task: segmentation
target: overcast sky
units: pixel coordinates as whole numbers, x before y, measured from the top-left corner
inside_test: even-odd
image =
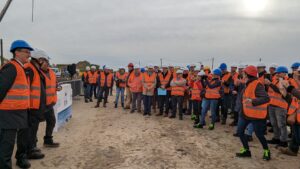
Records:
[[[161,57],[166,64],[184,65],[201,61],[205,64],[209,64],[214,56],[216,65],[222,62],[230,64],[249,63],[257,63],[260,57],[267,63],[274,62],[285,65],[289,65],[296,60],[300,62],[300,0],[294,0],[35,0],[34,23],[31,22],[31,0],[14,0],[0,24],[0,37],[4,39],[4,53],[6,57],[10,58],[9,48],[12,41],[18,39],[23,39],[27,41],[35,48],[43,49],[50,55],[52,63],[70,63],[85,60],[101,65],[105,64],[113,67],[124,66],[129,62],[140,63],[144,65],[150,63],[159,65]],[[1,0],[0,5],[2,10],[6,0]]]

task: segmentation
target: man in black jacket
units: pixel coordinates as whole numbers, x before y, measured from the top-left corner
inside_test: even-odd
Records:
[[[24,64],[28,63],[28,60],[30,56],[30,51],[34,50],[23,40],[17,40],[12,43],[10,51],[13,53],[13,60],[1,68],[0,73],[0,107],[11,106],[5,102],[10,99],[10,103],[14,106],[10,110],[5,108],[0,108],[0,169],[12,169],[11,158],[13,151],[15,142],[15,138],[17,134],[17,150],[16,154],[17,164],[20,168],[30,168],[30,164],[27,159],[26,155],[27,147],[28,122],[29,96],[29,82],[25,80],[27,79],[24,68]],[[28,101],[28,105],[23,105],[21,109],[16,109],[18,103],[22,101],[26,102],[26,98]],[[26,91],[26,95],[18,96],[13,93],[19,90],[23,90]],[[17,82],[23,81],[24,85],[15,85],[16,80]],[[11,95],[7,96],[11,93],[13,94]]]

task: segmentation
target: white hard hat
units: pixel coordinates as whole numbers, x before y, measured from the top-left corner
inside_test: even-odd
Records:
[[[137,63],[135,66],[134,64],[134,69],[140,69],[140,67]]]
[[[173,67],[176,69],[180,69],[182,67],[178,66]]]
[[[162,68],[168,68],[168,66],[166,65],[162,65]]]
[[[90,67],[88,66],[86,66],[86,70],[89,71],[90,69]]]
[[[273,62],[270,66],[270,68],[275,68],[275,70],[278,66],[278,64],[274,63]]]
[[[206,75],[204,71],[200,71],[197,75],[199,76],[203,76]]]
[[[200,67],[196,67],[195,70],[196,71],[201,71]]]
[[[263,63],[261,62],[257,64],[257,67],[265,67],[267,66]]]
[[[108,66],[105,66],[105,69],[109,69],[107,70],[112,69]]]
[[[180,69],[176,71],[176,74],[183,74],[183,70]]]
[[[91,69],[96,69],[96,66],[91,66]]]
[[[196,65],[194,64],[190,64],[190,67],[196,67]]]
[[[171,64],[170,63],[168,67],[175,67]]]
[[[151,64],[150,64],[146,67],[149,69],[154,69],[154,66]]]
[[[235,68],[239,67],[235,64],[231,65],[231,67]]]
[[[46,52],[42,50],[38,49],[33,49],[35,50],[31,51],[31,57],[37,59],[43,58],[48,60],[49,62],[50,58]]]
[[[184,72],[185,71],[189,71],[189,69],[187,68],[182,68]]]
[[[239,64],[239,69],[245,69],[247,67],[245,65],[241,64],[240,66]]]
[[[125,70],[125,67],[119,67],[120,70],[123,69]]]

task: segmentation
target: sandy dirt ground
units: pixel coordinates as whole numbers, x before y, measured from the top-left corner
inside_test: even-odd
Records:
[[[185,117],[183,121],[179,120],[153,116],[146,118],[137,113],[131,113],[120,108],[117,109],[113,108],[113,97],[110,98],[107,109],[102,107],[97,109],[93,108],[96,102],[90,103],[84,103],[82,98],[78,97],[74,99],[73,108],[73,117],[69,123],[54,134],[55,140],[61,143],[61,147],[56,149],[43,148],[41,140],[38,145],[47,156],[42,160],[32,160],[31,163],[33,169],[127,169],[226,169],[284,169],[282,168],[296,169],[300,169],[300,162],[299,157],[290,157],[280,154],[278,150],[271,146],[272,160],[268,162],[262,161],[262,148],[255,136],[254,141],[250,143],[252,152],[252,158],[248,159],[240,159],[235,157],[235,153],[242,147],[239,139],[232,136],[234,129],[228,125],[224,126],[217,124],[214,132],[207,129],[196,129],[192,128],[192,122],[189,117]],[[45,128],[45,124],[40,124],[39,139],[42,140],[43,135]],[[269,132],[268,136],[270,139],[271,135]]]

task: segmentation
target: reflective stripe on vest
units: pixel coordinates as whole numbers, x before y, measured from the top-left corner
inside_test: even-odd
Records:
[[[270,87],[268,89],[268,94],[270,98],[270,100],[269,104],[275,106],[285,109],[288,109],[288,103],[283,99],[281,94],[276,92]],[[274,81],[273,84],[277,86],[278,89],[278,83]]]
[[[231,76],[231,74],[230,73],[226,73],[222,78],[222,84],[224,89],[224,93],[227,94],[230,92],[230,88],[224,85],[224,83],[228,81]]]
[[[56,104],[57,100],[57,96],[56,81],[57,83],[56,78],[56,76],[52,69],[48,69],[50,78],[43,72],[41,73],[44,75],[46,84],[46,105],[49,105]]]
[[[185,89],[187,89],[183,86],[173,86],[171,90],[171,95],[174,96],[184,96]],[[183,78],[182,78],[179,80],[178,81],[175,77],[173,80],[175,82],[182,82],[183,80]]]
[[[40,103],[41,87],[40,89],[41,84],[40,75],[38,71],[33,64],[29,63],[25,65],[30,68],[33,72],[33,79],[31,83],[30,90],[30,109],[39,109],[40,107]]]
[[[0,104],[0,110],[24,110],[29,109],[30,105],[30,100],[29,95],[30,97],[29,81],[26,75],[23,67],[18,63],[14,60],[10,61],[9,64],[11,64],[15,67],[17,75],[13,84],[6,94],[6,95]]]
[[[198,84],[197,86],[196,82],[194,82],[193,85],[191,92],[191,99],[194,100],[201,100],[200,93],[201,93],[201,89],[199,89]]]
[[[255,80],[251,82],[250,83],[246,88],[243,94],[242,102],[243,106],[243,112],[246,117],[254,119],[265,119],[267,115],[267,105],[269,104],[265,104],[257,106],[253,106],[252,103],[246,103],[247,98],[248,99],[252,99],[252,100],[256,98],[255,93],[256,88],[259,83],[260,83],[259,80]]]
[[[127,73],[124,73],[122,76],[118,71],[116,74],[117,79],[119,79],[125,82],[121,82],[119,83],[119,87],[125,87],[126,85],[125,81],[127,78]]]
[[[96,84],[97,82],[98,75],[97,72],[93,72],[93,74],[90,70],[88,73],[88,82],[91,84]]]
[[[101,77],[100,81],[101,85],[101,87],[104,87],[106,76],[107,76],[107,87],[111,87],[112,85],[112,79],[113,77],[111,73],[110,73],[107,75],[104,74],[106,73],[102,72],[101,71],[101,76],[99,77]]]
[[[221,98],[220,91],[221,87],[212,88],[212,89],[207,86],[205,92],[205,98],[208,99],[217,99]],[[214,84],[215,82],[216,81],[211,82]]]

